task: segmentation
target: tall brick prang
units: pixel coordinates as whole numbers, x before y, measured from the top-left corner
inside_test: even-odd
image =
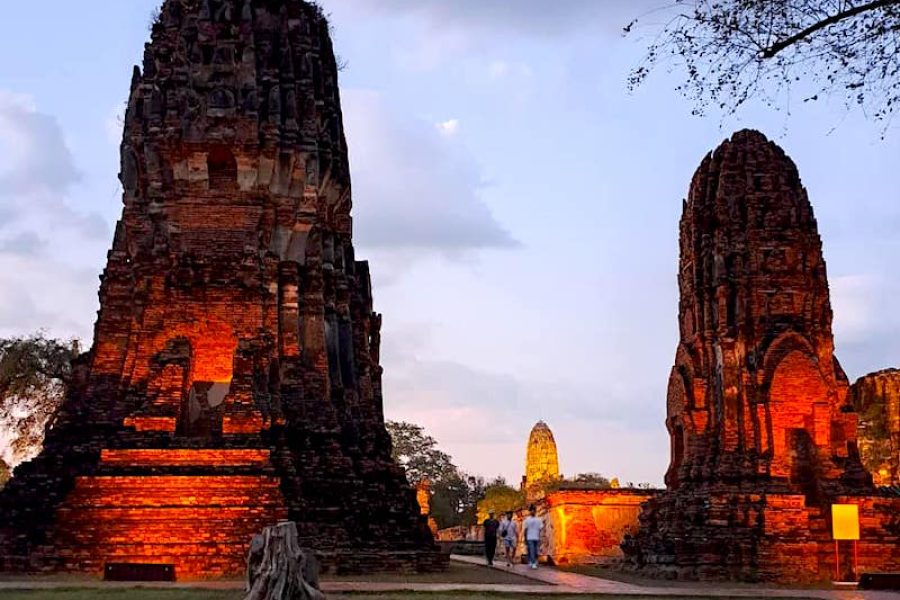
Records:
[[[139,68],[134,71],[120,152],[124,206],[102,278],[93,347],[78,363],[76,381],[38,459],[20,467],[0,499],[0,562],[4,568],[101,572],[109,563],[161,563],[173,565],[179,578],[241,573],[250,536],[285,517],[297,522],[301,542],[315,549],[325,565],[353,571],[436,569],[447,562],[437,551],[401,469],[390,459],[390,440],[384,426],[379,355],[381,316],[373,311],[368,263],[356,260],[352,242],[351,185],[338,86],[338,74],[327,23],[318,8],[301,0],[166,0]]]
[[[859,504],[862,521],[861,567],[871,569],[900,568],[900,499],[880,496],[861,463],[856,440],[857,416],[848,397],[848,381],[834,354],[831,307],[822,246],[813,212],[795,165],[780,148],[756,131],[739,131],[703,160],[691,183],[680,226],[679,300],[679,343],[668,386],[666,425],[671,439],[671,462],[666,475],[667,492],[647,503],[640,532],[627,549],[635,563],[653,571],[688,577],[726,577],[788,581],[827,579],[834,571],[835,557],[830,532],[830,504],[843,502]]]

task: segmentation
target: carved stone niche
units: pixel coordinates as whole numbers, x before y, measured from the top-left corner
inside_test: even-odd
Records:
[[[208,98],[207,116],[212,117],[229,117],[234,116],[236,103],[234,93],[230,90],[222,88],[216,88],[210,91]]]

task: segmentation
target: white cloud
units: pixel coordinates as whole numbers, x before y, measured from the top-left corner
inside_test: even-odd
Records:
[[[878,278],[869,274],[859,274],[834,277],[830,280],[831,298],[834,315],[833,329],[836,335],[848,342],[860,341],[871,335],[876,325],[875,318],[877,314],[875,305],[876,297],[875,291],[879,286]]]
[[[498,79],[503,77],[509,73],[510,69],[509,63],[505,61],[499,60],[495,60],[490,63],[489,68],[489,72],[492,78]]]
[[[534,74],[533,70],[527,63],[519,61],[494,60],[488,66],[488,72],[492,80],[499,80],[514,77],[525,80],[532,78]]]
[[[15,336],[43,329],[52,337],[67,338],[74,335],[89,344],[91,336],[91,320],[97,309],[98,272],[90,268],[78,268],[47,257],[22,255],[0,250],[0,336]]]
[[[441,132],[454,130],[458,125],[445,123],[442,128],[392,111],[382,97],[374,92],[350,90],[343,93],[344,115],[351,157],[354,191],[355,239],[360,246],[378,249],[428,251],[454,255],[477,249],[514,247],[518,244],[496,219],[481,197],[482,177],[478,167],[467,153]]]
[[[59,125],[54,117],[39,112],[30,98],[0,91],[0,335],[20,334],[43,328],[55,335],[88,337],[90,317],[96,309],[97,272],[77,262],[76,255],[87,249],[100,256],[108,241],[108,229],[102,218],[95,214],[83,214],[69,205],[67,197],[81,177]]]
[[[631,0],[627,2],[595,0],[567,0],[563,2],[550,2],[543,0],[446,0],[339,0],[328,0],[325,5],[337,11],[342,8],[365,14],[385,14],[403,17],[412,16],[425,19],[434,30],[441,31],[459,30],[470,34],[489,34],[506,33],[553,38],[580,32],[618,32],[631,20],[660,5],[660,0]]]
[[[334,15],[333,21],[340,23],[364,19],[368,23],[374,18],[392,19],[409,25],[408,33],[400,38],[386,41],[400,66],[413,71],[430,71],[450,62],[458,62],[462,55],[494,51],[498,48],[507,50],[519,42],[537,40],[556,44],[565,43],[579,36],[586,37],[618,35],[631,20],[659,7],[662,0],[568,0],[561,2],[541,0],[321,0],[324,7]]]
[[[450,119],[445,121],[437,123],[436,126],[438,130],[441,134],[449,137],[457,134],[459,130],[460,124],[459,119]]]
[[[386,326],[383,351],[385,407],[387,418],[421,424],[465,470],[489,477],[499,473],[514,483],[521,477],[528,432],[538,419],[549,421],[556,436],[562,464],[567,473],[595,471],[622,477],[623,481],[660,483],[666,464],[668,441],[663,424],[664,400],[636,391],[633,387],[620,393],[608,385],[581,385],[566,381],[540,381],[541,375],[512,375],[487,371],[457,362],[430,358],[431,335],[429,326],[420,324],[398,325],[389,320]],[[637,443],[647,451],[625,459],[616,449]]]
[[[900,367],[900,321],[896,309],[896,300],[900,293],[900,283],[877,273],[865,273],[832,277],[830,281],[831,298],[834,315],[833,329],[835,337],[835,351],[851,380],[868,373],[888,367]]]
[[[661,413],[622,399],[615,400],[605,390],[581,388],[565,382],[548,383],[475,369],[458,363],[434,361],[406,361],[385,356],[385,408],[388,418],[421,424],[464,469],[489,477],[499,473],[515,483],[520,477],[528,433],[535,422],[541,419],[548,421],[553,429],[560,447],[560,459],[568,473],[598,471],[632,481],[659,483],[665,468],[668,442]],[[623,447],[638,445],[646,451],[628,458],[616,451]]]
[[[0,193],[15,193],[40,189],[55,192],[65,191],[80,178],[71,155],[63,140],[62,132],[55,119],[37,111],[30,98],[0,91]]]

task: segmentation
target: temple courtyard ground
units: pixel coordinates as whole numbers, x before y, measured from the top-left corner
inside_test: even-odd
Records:
[[[506,600],[550,598],[554,600],[602,598],[606,600],[652,598],[691,598],[696,600],[730,598],[800,598],[830,600],[900,600],[900,594],[893,592],[869,592],[853,590],[773,588],[743,585],[654,581],[620,576],[617,580],[592,575],[609,573],[601,570],[567,571],[546,567],[533,571],[519,564],[510,569],[504,566],[484,567],[478,557],[454,557],[449,571],[442,574],[408,575],[385,575],[370,577],[323,577],[322,587],[330,600],[476,600],[491,599]],[[242,581],[218,581],[198,583],[160,584],[119,584],[81,578],[50,578],[0,578],[0,599],[5,600],[241,600],[244,594]]]

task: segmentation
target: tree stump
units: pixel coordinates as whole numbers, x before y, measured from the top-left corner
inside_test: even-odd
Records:
[[[247,584],[248,592],[244,600],[324,600],[326,596],[319,590],[318,573],[318,562],[310,551],[302,549],[299,544],[296,523],[288,521],[283,521],[274,526],[267,527],[264,532],[253,537],[248,557]]]

